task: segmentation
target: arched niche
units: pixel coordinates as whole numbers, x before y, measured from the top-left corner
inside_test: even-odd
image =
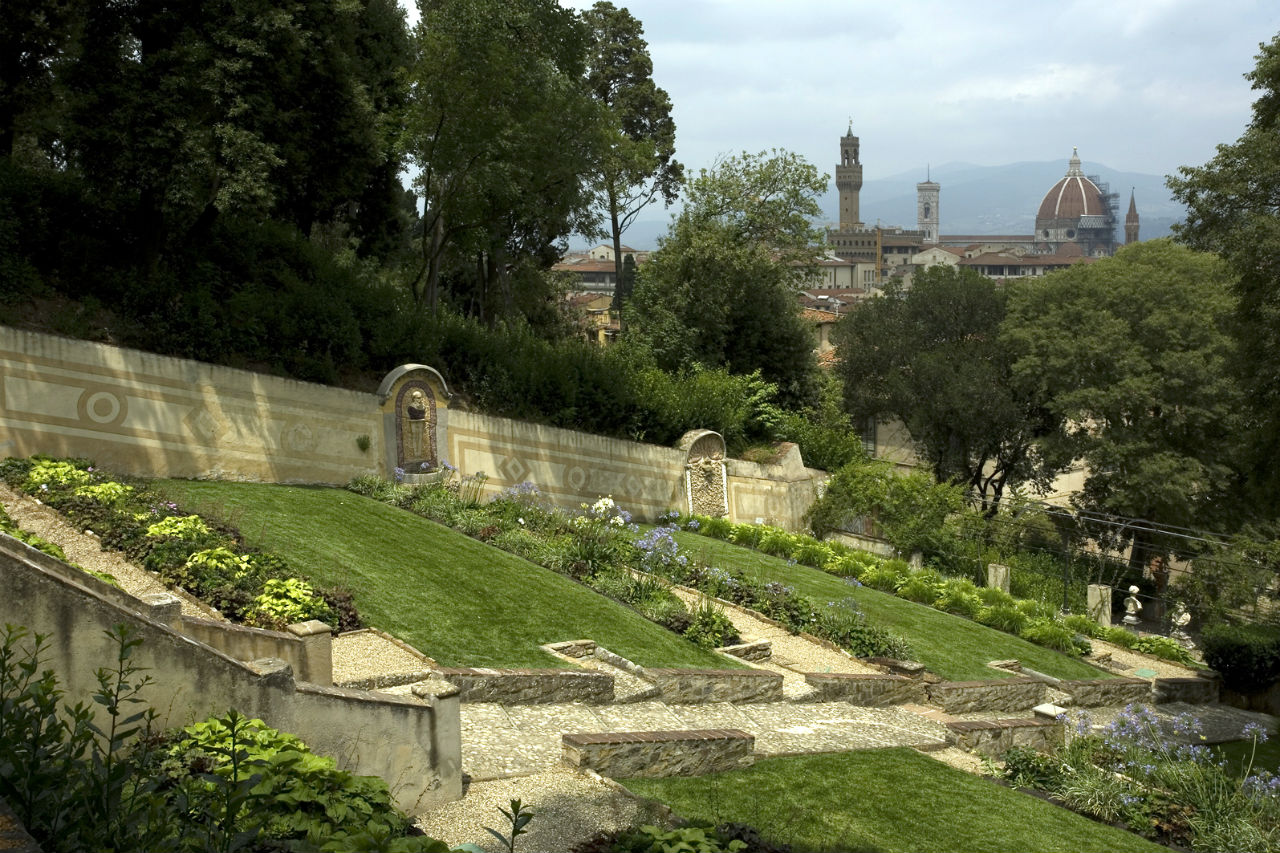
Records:
[[[693,430],[683,436],[677,447],[685,451],[685,493],[688,512],[717,517],[728,516],[727,487],[727,473],[725,463],[726,448],[722,434],[709,430]]]
[[[409,364],[397,367],[385,376],[378,389],[383,416],[387,472],[391,473],[397,469],[405,472],[404,480],[411,483],[419,476],[438,468],[443,460],[443,451],[446,446],[448,399],[452,396],[444,379],[439,372],[427,365]]]

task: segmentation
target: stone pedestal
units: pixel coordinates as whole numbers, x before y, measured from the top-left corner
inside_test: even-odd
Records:
[[[287,632],[301,639],[303,646],[304,672],[297,673],[298,679],[325,686],[332,686],[332,627],[319,620],[310,620],[305,622],[291,624],[287,626]]]
[[[147,609],[146,614],[149,618],[175,629],[181,629],[181,600],[170,593],[151,593],[142,595],[140,600],[145,604]]]
[[[1112,615],[1111,613],[1112,589],[1109,585],[1095,584],[1089,584],[1087,592],[1087,613],[1090,618],[1103,627],[1110,627]]]
[[[992,563],[987,566],[987,586],[991,588],[997,588],[1008,594],[1010,590],[1010,570],[1008,566],[1002,564]]]

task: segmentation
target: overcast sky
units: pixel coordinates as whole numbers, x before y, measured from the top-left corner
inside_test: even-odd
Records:
[[[1237,138],[1249,116],[1253,94],[1241,75],[1252,68],[1259,44],[1280,32],[1280,3],[1234,0],[1079,0],[1075,2],[965,2],[961,0],[889,0],[875,3],[847,0],[617,0],[643,22],[658,82],[671,96],[677,128],[677,157],[693,170],[711,164],[718,154],[778,147],[798,152],[827,172],[833,172],[840,137],[852,116],[867,180],[956,160],[986,165],[1067,158],[1075,145],[1085,161],[1124,170],[1166,174],[1185,164],[1201,164],[1212,156],[1215,144]],[[562,5],[584,8],[593,0],[561,0]]]

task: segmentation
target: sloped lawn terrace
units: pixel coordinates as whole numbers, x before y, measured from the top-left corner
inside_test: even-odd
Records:
[[[548,642],[588,638],[646,667],[732,668],[731,661],[700,648],[630,610],[565,577],[415,515],[341,489],[201,481],[157,481],[157,488],[188,509],[235,524],[251,544],[277,552],[320,583],[349,586],[366,622],[399,637],[446,666],[558,668],[565,665],[537,647]]]
[[[1007,678],[1012,674],[990,668],[987,662],[1015,658],[1031,669],[1062,679],[1089,679],[1113,676],[1082,661],[970,620],[876,590],[855,585],[819,569],[793,563],[745,547],[687,531],[674,532],[675,539],[695,560],[768,581],[775,581],[793,587],[797,593],[819,603],[852,597],[873,624],[903,636],[912,646],[916,659],[943,679],[959,681]]]
[[[685,819],[752,824],[766,840],[791,845],[796,853],[823,851],[883,851],[887,853],[931,853],[935,851],[973,851],[977,853],[1073,853],[1080,851],[1135,853],[1168,850],[1133,834],[1091,820],[1044,801],[949,767],[908,748],[764,759],[747,769],[697,777],[618,780],[636,794],[662,801]]]

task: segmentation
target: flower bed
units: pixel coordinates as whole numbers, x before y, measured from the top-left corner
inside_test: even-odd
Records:
[[[905,640],[868,623],[851,598],[819,607],[782,584],[762,583],[739,574],[696,563],[671,537],[672,527],[659,527],[641,536],[627,513],[607,496],[573,514],[550,506],[530,482],[509,488],[487,503],[480,499],[483,474],[422,485],[395,484],[374,476],[358,478],[348,485],[352,491],[410,510],[575,579],[707,649],[735,644],[739,638],[720,608],[708,601],[691,612],[669,589],[670,583],[678,583],[759,612],[782,623],[795,633],[802,630],[830,640],[856,656],[910,657],[911,651]]]
[[[945,577],[932,570],[913,572],[904,560],[885,558],[835,542],[826,542],[765,525],[737,524],[725,519],[694,515],[683,518],[673,510],[664,519],[667,524],[815,568],[900,597],[955,614],[1061,652],[1079,656],[1091,653],[1090,638],[1102,639],[1142,653],[1183,664],[1194,662],[1188,652],[1174,641],[1159,637],[1140,637],[1120,627],[1103,627],[1081,614],[1062,615],[1049,605],[1029,599],[1017,599],[999,589],[978,587],[967,578]]]
[[[121,550],[133,561],[154,572],[170,587],[181,587],[209,604],[234,622],[278,630],[291,623],[319,619],[342,631],[361,627],[360,618],[347,590],[316,588],[278,556],[248,548],[234,527],[212,524],[153,493],[144,482],[112,477],[85,460],[36,456],[29,459],[9,458],[0,463],[0,479],[57,510],[82,529],[93,529],[104,547]],[[55,550],[42,549],[63,560],[65,556]]]

